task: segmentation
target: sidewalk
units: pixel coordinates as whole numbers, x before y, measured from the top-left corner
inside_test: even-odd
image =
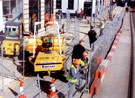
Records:
[[[115,54],[113,58],[112,57],[112,61],[108,69],[108,73],[107,73],[105,78],[104,79],[98,92],[98,95],[93,98],[127,98],[128,90],[129,71],[130,59],[130,48],[131,44],[130,39],[130,26],[129,13],[125,13],[127,14],[125,15],[123,24],[124,24],[122,28],[122,35],[121,33],[119,44],[115,52]]]

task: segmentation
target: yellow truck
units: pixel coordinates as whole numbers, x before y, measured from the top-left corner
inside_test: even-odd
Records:
[[[22,36],[22,27],[20,23],[21,22],[7,22],[5,25],[5,36],[6,36],[4,40],[2,41],[3,47],[3,54],[6,55],[14,56],[19,55],[19,51],[21,46]]]
[[[48,71],[46,72],[62,71],[64,68],[64,64],[65,58],[63,54],[64,52],[64,38],[60,36],[59,31],[57,35],[58,36],[53,36],[51,35],[39,37],[34,34],[34,36],[28,38],[27,46],[27,50],[29,53],[33,53],[33,55],[29,57],[29,62],[34,65],[34,71],[37,72],[41,72]]]

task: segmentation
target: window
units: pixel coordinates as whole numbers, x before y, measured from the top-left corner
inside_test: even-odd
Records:
[[[6,16],[10,16],[12,14],[12,10],[16,7],[16,0],[3,0],[3,15]]]
[[[9,1],[3,1],[3,15],[6,16],[10,15],[11,13],[11,2]]]
[[[62,0],[56,0],[56,9],[61,9],[61,4]]]
[[[74,0],[68,0],[68,9],[73,9],[74,7]]]

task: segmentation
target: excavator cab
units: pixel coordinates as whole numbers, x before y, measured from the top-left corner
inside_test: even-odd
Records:
[[[7,22],[5,25],[5,31],[7,39],[11,39],[16,38],[16,39],[21,37],[20,30],[20,23],[18,22]]]
[[[22,38],[21,34],[22,36],[21,32],[20,28],[21,30],[20,23],[18,22],[7,22],[5,25],[5,36],[6,36],[4,40],[3,41],[3,51],[4,55],[8,55],[12,56],[19,55],[19,53],[21,42],[21,36]]]

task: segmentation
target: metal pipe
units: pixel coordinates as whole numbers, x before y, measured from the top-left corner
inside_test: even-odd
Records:
[[[60,38],[59,27],[58,22],[48,22],[48,24],[54,23],[55,24],[56,24],[58,29],[57,30],[57,35],[58,33],[57,37],[58,35],[58,41],[59,45],[60,49],[59,47],[60,55],[62,55],[61,48]],[[42,22],[35,22],[34,27],[34,44],[33,53],[33,57],[35,57],[35,44],[36,42],[35,43],[36,37],[36,33],[35,35],[36,31],[36,26],[40,24],[42,24]]]
[[[59,30],[59,26],[58,22],[54,21],[56,22],[48,22],[48,24],[54,23],[55,24],[56,24],[58,29],[57,30],[57,35],[58,33],[57,37],[58,35],[58,39],[59,47],[60,55],[62,55],[61,49],[60,36]]]
[[[42,98],[41,93],[40,82],[39,78],[39,74],[37,74],[38,85],[39,87],[38,91],[40,92],[40,98]]]
[[[23,38],[23,77],[24,79],[25,69],[25,67],[24,69],[25,65],[25,40]]]
[[[36,31],[36,26],[40,24],[42,24],[42,22],[35,22],[34,27],[34,41],[33,45],[34,43],[33,52],[33,59],[35,56],[35,45],[36,41],[35,43],[36,39],[36,33],[35,35]]]
[[[60,55],[62,55],[61,49],[60,36],[59,30],[59,26],[58,22],[54,22],[57,26],[58,27],[57,31],[58,35],[59,45],[60,49],[59,47],[60,51],[59,49],[60,52]]]
[[[34,41],[33,45],[34,43],[33,52],[33,59],[35,56],[35,38],[36,34],[35,36],[36,27],[36,23],[35,21],[34,28]]]
[[[95,17],[96,5],[96,0],[92,0],[92,7],[91,20],[91,26],[95,25],[93,23],[93,18]]]

